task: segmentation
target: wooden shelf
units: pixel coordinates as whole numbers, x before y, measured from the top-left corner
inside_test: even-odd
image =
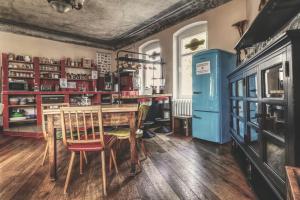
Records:
[[[21,107],[19,108],[26,107],[36,107],[36,104],[27,104],[25,105],[8,105],[9,108],[16,108]]]
[[[67,81],[94,81],[91,79],[87,80],[85,79],[81,79],[83,80],[79,79],[67,79]]]
[[[118,61],[122,61],[136,63],[151,64],[165,64],[164,62],[160,61],[152,61],[144,59],[133,58],[125,57],[118,57],[117,59]]]
[[[43,63],[39,63],[39,65],[48,66],[56,66],[60,67],[60,64],[49,64]]]
[[[13,68],[9,68],[8,67],[9,71],[13,71],[20,72],[18,71],[23,72],[34,73],[34,69],[19,69]]]
[[[65,68],[70,68],[81,69],[92,70],[94,68],[81,67],[69,66],[65,66]]]
[[[34,79],[34,77],[22,77],[12,76],[8,76],[8,78],[13,78],[26,79]]]
[[[18,63],[29,64],[33,64],[33,62],[28,62],[16,60],[8,60],[9,63]]]
[[[41,78],[43,77],[39,78],[42,80],[59,80],[59,78]]]
[[[11,121],[8,122],[11,123],[20,123],[33,122],[37,121],[37,119],[27,119],[23,120]]]
[[[60,74],[61,72],[60,71],[56,71],[46,70],[40,70],[40,72],[44,72],[53,73]]]

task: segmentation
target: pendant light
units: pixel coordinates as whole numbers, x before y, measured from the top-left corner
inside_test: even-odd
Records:
[[[79,10],[82,9],[83,5],[85,0],[47,0],[51,7],[55,10],[60,13],[64,13],[68,12],[73,9]]]

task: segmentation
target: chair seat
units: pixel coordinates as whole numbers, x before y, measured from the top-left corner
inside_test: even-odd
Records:
[[[104,149],[103,144],[102,146],[101,142],[92,142],[90,143],[76,143],[70,144],[68,145],[68,149],[72,151],[100,151]],[[111,146],[116,140],[117,139],[116,136],[110,135],[104,135],[104,142],[106,146]],[[90,138],[94,137],[92,135],[88,135],[88,138],[92,139]],[[97,134],[96,139],[99,139],[99,135],[98,136]],[[83,138],[84,138],[84,135],[80,136]]]
[[[107,132],[104,134],[116,136],[119,139],[129,139],[130,135],[130,128],[118,128],[118,129]],[[141,131],[137,130],[136,133],[136,138],[141,138],[143,135],[143,131]]]

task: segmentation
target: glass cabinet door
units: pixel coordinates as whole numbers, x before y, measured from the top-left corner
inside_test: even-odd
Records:
[[[247,87],[248,85],[247,89],[248,93],[247,91],[249,97],[256,98],[257,96],[257,75],[255,74],[250,76],[249,76],[247,80]]]
[[[258,125],[258,103],[256,102],[248,102],[248,109],[249,117],[249,121],[257,125]]]
[[[263,129],[267,131],[271,134],[282,139],[283,140],[285,140],[285,133],[287,133],[287,122],[285,118],[286,113],[287,111],[285,106],[269,104],[264,104],[263,111],[264,120],[263,125]]]
[[[250,138],[249,136],[250,140],[249,144],[252,150],[258,155],[260,155],[260,148],[259,133],[257,129],[253,127],[249,126],[248,127],[249,132]]]
[[[235,134],[237,131],[237,118],[232,115],[231,114],[230,125],[234,132]]]
[[[231,83],[231,95],[232,97],[236,97],[236,82],[232,82],[234,83]]]
[[[238,101],[238,116],[240,117],[244,117],[244,110],[243,105],[243,101]]]
[[[285,176],[285,172],[284,168],[285,164],[285,148],[283,145],[279,145],[271,140],[267,140],[266,143],[266,162],[277,174],[283,178]]]
[[[237,96],[239,97],[243,97],[244,96],[243,83],[243,78],[241,81],[240,79],[237,83]]]
[[[282,64],[279,64],[275,66],[263,71],[262,73],[263,81],[263,96],[267,98],[284,98],[284,93],[283,78],[284,74],[283,72],[283,68]]]
[[[238,129],[239,127],[238,131],[238,135],[244,140],[245,130],[245,126],[244,128],[245,125],[243,121],[242,120],[238,120]]]
[[[231,100],[231,113],[234,113],[232,114],[237,115],[237,104],[235,100]]]

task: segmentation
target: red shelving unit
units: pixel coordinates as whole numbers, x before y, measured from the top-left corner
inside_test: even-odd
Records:
[[[88,91],[79,91],[79,87],[72,89],[64,89],[62,88],[58,91],[41,91],[41,86],[44,84],[48,84],[54,86],[59,83],[59,79],[60,78],[66,78],[66,68],[79,69],[90,70],[92,73],[92,70],[96,70],[96,66],[92,63],[91,68],[82,68],[81,66],[75,67],[66,65],[66,60],[64,59],[60,60],[59,64],[45,63],[40,63],[40,59],[37,57],[33,57],[32,62],[17,61],[13,61],[8,59],[8,54],[4,53],[2,55],[3,84],[2,85],[2,102],[4,106],[3,109],[3,128],[5,134],[29,137],[35,136],[38,137],[43,134],[32,131],[27,132],[28,134],[16,131],[11,131],[10,128],[23,124],[30,123],[38,126],[42,126],[42,95],[64,95],[64,103],[70,103],[70,97],[77,95],[91,95],[92,97],[91,101],[93,105],[101,104],[101,95],[108,95],[117,94],[114,92],[105,92],[97,91],[97,80],[76,80],[68,79],[70,81],[82,84],[84,87],[88,88]],[[26,119],[15,122],[10,121],[10,109],[19,109],[17,108],[23,109],[30,108],[34,108],[36,112],[36,119]],[[30,86],[31,91],[9,91],[9,78],[13,78],[27,81]],[[18,97],[35,96],[35,103],[26,105],[10,105],[9,98]],[[9,69],[9,63],[16,63],[33,65],[33,69]],[[24,71],[24,73],[30,73],[34,73],[33,77],[22,77],[18,76],[14,77],[9,75],[9,70]],[[58,78],[53,78],[41,77],[41,73],[47,73],[47,72],[51,73],[54,72],[60,75]],[[59,68],[59,70],[48,70],[52,68],[50,67],[47,69],[40,66],[51,66]]]

